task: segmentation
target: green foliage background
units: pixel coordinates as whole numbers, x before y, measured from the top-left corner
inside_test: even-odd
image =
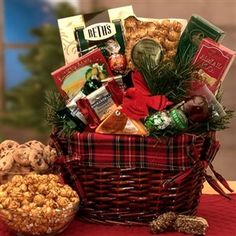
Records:
[[[45,133],[48,132],[49,128],[45,118],[45,93],[49,90],[57,90],[50,73],[64,64],[64,60],[61,42],[59,34],[59,30],[57,25],[44,24],[38,28],[32,29],[31,34],[37,38],[37,43],[30,48],[27,54],[21,55],[19,59],[23,63],[25,67],[31,74],[26,80],[17,86],[5,93],[7,103],[6,114],[0,118],[4,124],[20,127],[34,129],[41,133]],[[74,8],[67,3],[60,3],[52,11],[56,18],[56,19],[74,15],[77,14]]]

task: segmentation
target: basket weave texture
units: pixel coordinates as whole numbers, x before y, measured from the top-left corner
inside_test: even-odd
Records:
[[[80,215],[87,220],[92,221],[106,223],[131,224],[145,224],[156,218],[161,214],[168,211],[172,211],[183,214],[195,215],[198,206],[204,181],[205,169],[208,163],[212,162],[219,148],[219,143],[215,138],[215,133],[209,133],[202,136],[198,136],[187,134],[183,134],[159,140],[151,137],[107,135],[92,133],[77,133],[69,138],[58,137],[55,133],[51,136],[58,153],[57,166],[65,181],[77,190],[82,200],[80,211]]]

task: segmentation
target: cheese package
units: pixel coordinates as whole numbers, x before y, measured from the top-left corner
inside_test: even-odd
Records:
[[[109,134],[129,135],[135,135],[146,136],[148,135],[148,131],[140,120],[134,120],[128,117],[121,111],[122,107],[118,107],[113,110],[111,114],[109,114],[103,122],[96,128],[96,133]]]
[[[120,49],[120,53],[124,53],[125,43],[123,33],[123,19],[129,16],[134,14],[132,6],[125,6],[123,7],[115,8],[102,11],[94,13],[83,15],[79,15],[63,18],[58,20],[58,23],[61,40],[66,64],[71,62],[75,60],[80,56],[92,46],[101,44],[105,44],[110,38],[118,42]]]

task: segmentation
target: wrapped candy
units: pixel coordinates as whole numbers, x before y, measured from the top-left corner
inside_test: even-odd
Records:
[[[106,49],[109,53],[110,55],[108,59],[108,64],[112,72],[116,74],[122,74],[125,72],[127,64],[125,55],[119,53],[120,49],[120,46],[116,40],[111,39],[106,42]]]
[[[185,130],[188,126],[188,120],[185,114],[181,110],[177,109],[173,109],[169,111],[161,111],[147,117],[145,121],[145,125],[150,131],[155,130],[163,130],[168,128],[169,130],[176,131]]]

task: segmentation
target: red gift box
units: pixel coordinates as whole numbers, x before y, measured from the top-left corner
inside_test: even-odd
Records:
[[[105,78],[108,77],[112,77],[113,75],[100,49],[97,48],[88,53],[74,61],[66,65],[51,73],[57,87],[62,96],[67,100],[74,97],[81,89],[89,76],[88,74],[93,72],[94,65],[98,67],[99,73],[104,73]]]
[[[204,81],[212,92],[215,94],[217,90],[222,83],[229,69],[235,58],[236,52],[233,51],[218,43],[217,43],[209,38],[207,38],[202,40],[200,44],[197,52],[193,60],[193,64],[197,65],[198,67],[202,69],[205,73],[202,74]]]

